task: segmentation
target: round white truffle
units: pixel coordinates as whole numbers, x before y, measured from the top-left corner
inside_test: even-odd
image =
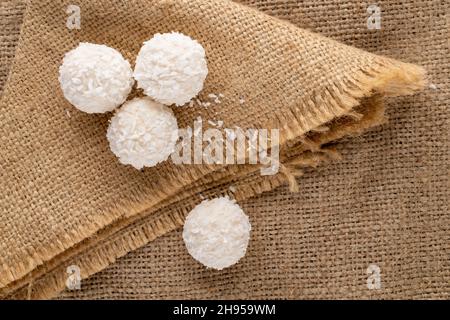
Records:
[[[122,164],[131,165],[137,169],[154,166],[168,158],[175,149],[176,144],[178,137],[178,130],[177,121],[171,109],[159,103],[153,101],[149,98],[135,98],[122,106],[112,118],[107,131],[107,137],[112,151],[119,159]]]
[[[245,255],[249,240],[251,227],[248,216],[245,214],[238,204],[226,197],[221,197],[210,200],[205,200],[194,208],[189,214],[185,222],[183,233],[183,238],[188,251],[192,257],[207,267],[221,270],[236,263]]]
[[[88,43],[80,43],[78,47],[68,52],[65,56],[59,70],[59,81],[64,95],[67,100],[78,109],[87,113],[103,113],[113,110],[124,102],[131,90],[134,83],[131,66],[118,51],[105,45],[101,45]]]
[[[185,35],[174,32],[173,33],[157,34],[150,40],[145,42],[138,55],[134,72],[134,77],[137,81],[138,87],[143,89],[145,94],[151,97],[158,102],[168,105],[175,104],[179,106],[183,105],[188,102],[197,95],[203,89],[203,85],[208,73],[207,62],[205,56],[205,50],[198,42]]]

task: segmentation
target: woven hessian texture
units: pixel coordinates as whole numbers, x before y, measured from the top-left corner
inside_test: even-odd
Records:
[[[280,1],[274,0],[247,2],[270,14],[360,48],[420,64],[426,67],[434,87],[413,98],[389,99],[389,124],[341,145],[344,161],[309,172],[299,180],[302,192],[292,195],[285,186],[242,203],[253,224],[252,239],[247,257],[233,268],[219,273],[206,271],[189,256],[182,242],[181,231],[172,232],[129,254],[108,268],[83,282],[81,291],[63,292],[62,298],[126,299],[151,298],[345,298],[402,299],[409,298],[450,299],[450,230],[448,165],[449,159],[448,129],[450,94],[450,55],[447,42],[449,5],[442,1],[377,1],[382,9],[382,31],[368,31],[365,26],[367,2],[339,0],[329,1]],[[381,267],[382,290],[367,290],[367,268],[373,262]]]
[[[0,13],[1,17],[0,22],[0,94],[2,93],[4,84],[5,84],[14,55],[17,42],[19,38],[20,29],[25,9],[25,3],[20,1],[7,1],[0,3]]]
[[[60,26],[57,18],[52,17],[50,21],[46,14],[50,7],[64,8],[65,4],[53,4],[42,3],[38,5],[32,4],[28,12],[11,79],[5,90],[5,95],[1,107],[15,108],[16,113],[9,119],[24,120],[30,112],[35,118],[27,119],[38,131],[41,120],[53,121],[54,130],[49,129],[49,125],[41,125],[42,135],[26,136],[26,150],[21,151],[32,152],[33,141],[38,143],[36,154],[41,156],[40,160],[49,158],[47,162],[38,162],[38,168],[42,168],[42,172],[26,171],[30,177],[18,181],[14,180],[16,188],[26,193],[30,193],[30,199],[26,195],[19,199],[24,202],[22,206],[6,202],[5,213],[7,219],[14,216],[11,212],[28,207],[25,211],[30,210],[29,204],[36,200],[35,207],[42,211],[38,214],[24,214],[23,220],[35,228],[27,228],[24,222],[18,223],[13,227],[22,231],[19,241],[6,237],[2,240],[2,246],[7,247],[12,254],[3,257],[2,264],[6,270],[2,279],[6,286],[5,292],[10,292],[11,288],[18,288],[29,282],[23,279],[27,276],[33,281],[26,293],[32,297],[43,297],[53,294],[56,288],[61,288],[61,274],[64,270],[64,263],[75,257],[85,255],[84,260],[94,260],[91,264],[81,261],[81,265],[86,267],[88,274],[97,271],[113,261],[117,255],[121,255],[163,233],[179,226],[186,204],[178,205],[175,201],[170,210],[150,211],[145,211],[146,208],[172,196],[178,189],[173,184],[174,176],[178,178],[184,173],[169,166],[161,167],[159,171],[149,170],[141,174],[118,165],[108,151],[102,133],[107,123],[107,117],[102,116],[92,119],[70,109],[72,115],[68,124],[65,110],[70,108],[57,91],[44,95],[45,90],[52,90],[55,86],[55,77],[53,73],[59,64],[54,62],[69,48],[82,39],[94,42],[105,42],[117,48],[129,59],[133,62],[133,56],[139,48],[140,42],[156,31],[150,28],[157,28],[157,31],[168,31],[174,29],[187,33],[198,39],[205,45],[212,70],[205,92],[223,92],[227,96],[236,96],[243,93],[250,102],[246,111],[247,116],[243,121],[241,112],[232,111],[237,101],[229,101],[221,106],[221,110],[207,110],[202,116],[207,117],[209,112],[219,112],[218,117],[231,124],[239,123],[242,127],[253,126],[260,127],[264,125],[272,125],[280,123],[286,125],[284,139],[295,139],[317,126],[325,123],[350,111],[358,102],[353,102],[351,97],[358,98],[369,93],[374,89],[390,94],[399,94],[408,93],[421,86],[416,82],[420,80],[420,71],[409,65],[402,65],[387,59],[376,57],[363,52],[346,47],[272,19],[228,2],[219,1],[215,3],[171,1],[160,2],[156,1],[156,5],[139,7],[137,3],[132,2],[129,7],[114,3],[100,12],[97,8],[103,8],[101,4],[93,8],[86,4],[80,5],[87,8],[85,18],[87,27],[98,32],[91,34],[86,30],[81,34],[76,35],[72,34],[66,35],[67,30]],[[248,260],[253,256],[260,261],[254,266],[263,266],[265,257],[269,259],[268,252],[258,254],[258,248],[263,249],[264,238],[272,238],[263,235],[263,231],[267,232],[270,225],[277,228],[277,233],[290,232],[289,224],[286,229],[282,231],[284,219],[274,219],[277,215],[253,213],[248,209],[253,218],[269,219],[269,223],[265,221],[254,221],[257,225],[252,241],[251,251]],[[203,181],[195,183],[190,191],[185,191],[180,198],[192,199],[189,193],[194,193],[202,190],[207,186],[211,187],[212,193],[221,191],[221,183],[209,184],[218,178],[223,179],[225,185],[234,180],[223,174],[208,174],[214,168],[205,168],[193,170],[184,168],[184,171],[191,171],[188,177],[181,178],[179,185],[191,185],[198,177],[205,176]],[[335,73],[338,79],[347,79],[353,85],[347,84],[344,88],[350,92],[346,98],[352,100],[349,104],[336,102],[328,104],[328,95],[322,96],[315,103],[323,102],[323,107],[327,110],[312,110],[310,105],[299,104],[307,94],[314,95],[318,92],[322,92],[327,89],[332,91]],[[156,218],[143,235],[125,236],[127,232],[117,232],[121,227],[125,227],[129,221],[123,218],[131,219],[142,211],[152,213],[156,217],[161,216],[161,220]],[[253,194],[270,189],[280,183],[280,179],[274,177],[272,182],[263,185],[258,177],[252,178],[252,170],[248,169],[243,178],[251,187],[242,186],[241,198],[245,198]],[[133,19],[126,20],[119,28],[129,28],[133,25],[146,26],[146,32],[134,32],[134,39],[125,36],[118,39],[115,21],[117,11],[112,9],[120,9],[121,15],[125,12],[132,14]],[[289,297],[298,293],[289,288],[280,285],[284,280],[280,278],[279,281],[273,279],[272,285],[279,287],[277,290],[265,292],[261,289],[254,292],[247,292],[247,296],[272,296]],[[237,49],[233,50],[233,39],[245,40],[245,47],[249,50],[247,64],[237,66],[239,70],[233,71],[235,59],[227,59],[234,54],[238,55]],[[224,283],[224,287],[216,283],[204,283],[209,290],[191,290],[193,295],[188,297],[200,297],[217,287],[219,293],[228,290],[230,296],[237,296],[236,286]],[[28,78],[33,76],[30,72],[31,68],[36,68],[37,62],[34,57],[40,57],[39,65],[46,65],[45,73],[50,75],[46,82],[36,85]],[[56,44],[46,43],[33,46],[33,40],[40,32],[44,33],[48,32],[57,34],[61,42]],[[29,103],[21,96],[17,96],[17,91],[24,87],[24,78],[26,74],[26,92],[36,93],[36,86],[44,91],[31,97],[34,103]],[[186,268],[184,273],[180,271],[180,277],[191,273],[197,266],[190,266],[189,260],[176,258],[174,262],[177,267]],[[185,290],[173,290],[165,293],[152,289],[142,292],[136,291],[136,297],[151,293],[163,297],[171,297]],[[17,152],[11,160],[9,153],[5,152],[1,156],[8,160],[7,164],[17,163],[17,159],[21,159],[31,168],[33,157],[29,157],[28,161],[23,160],[23,153]],[[149,14],[146,10],[152,10],[153,17],[160,15],[172,17],[160,25],[154,26],[151,21],[146,20]],[[305,178],[299,181],[302,186],[302,193],[291,198],[293,199],[307,195],[304,188],[314,186],[314,182],[307,186],[308,177],[314,173],[308,172]],[[179,242],[170,241],[166,244],[168,251],[178,250],[181,257],[186,257]],[[370,119],[371,110],[379,109],[379,104],[368,100],[362,110]],[[249,35],[250,39],[240,39],[233,28],[238,29],[244,26],[252,31]],[[209,22],[207,16],[215,22],[214,37],[220,41],[208,42],[211,37],[206,28]],[[308,64],[312,63],[311,68],[316,71],[319,65],[325,69],[320,72],[313,72],[302,70],[306,73],[300,76],[295,71]],[[108,242],[108,238],[120,237],[121,234],[124,239],[120,240],[127,244],[124,248],[118,248]],[[185,125],[198,115],[187,114],[180,111],[177,115]],[[194,28],[190,22],[189,13],[197,18],[199,6],[203,13],[200,25],[197,20]],[[89,250],[97,240],[105,242],[100,250],[89,255]],[[266,67],[255,73],[253,63],[257,63],[259,59],[264,60]],[[236,272],[246,272],[238,267],[221,275],[221,279],[229,279],[229,274]],[[296,227],[302,239],[301,223],[293,217],[291,228]],[[240,73],[252,78],[248,85],[241,86]],[[40,144],[44,142],[54,142],[58,132],[60,139],[48,149],[48,144],[39,150]],[[156,187],[166,188],[166,192],[153,195],[148,193]],[[96,292],[94,288],[90,292],[98,297],[107,296],[107,292],[102,292],[100,286]],[[62,166],[63,161],[68,162],[63,156],[69,156],[74,167],[67,170],[66,164]],[[266,76],[260,85],[266,91],[258,91],[259,86],[255,87],[256,79]],[[102,228],[112,225],[99,237],[90,237]],[[20,121],[22,132],[12,137],[16,139],[27,130],[27,125]],[[303,159],[307,159],[304,148],[300,146],[300,150],[295,149],[293,153],[303,155]],[[9,168],[12,172],[10,176],[6,173],[7,178],[16,177],[20,169]],[[265,200],[261,201],[260,208],[266,207],[270,213],[271,204]],[[197,287],[190,278],[188,282],[179,281],[180,285]],[[77,188],[69,183],[67,188],[62,184],[54,183],[57,181],[76,182]],[[236,42],[235,46],[239,45],[239,56],[246,56],[241,43]],[[115,212],[111,212],[110,201],[119,202]],[[50,276],[45,279],[45,274],[52,274],[58,267],[62,268],[57,276]],[[235,37],[227,38],[226,33],[219,32],[226,29],[229,33],[230,27]],[[36,189],[45,185],[43,193],[36,197]],[[222,85],[228,82],[236,81],[236,85],[226,88]],[[339,129],[330,124],[331,132],[335,132],[338,138]],[[14,192],[6,193],[6,200],[10,200],[15,196]],[[282,115],[292,112],[294,119],[283,118]],[[26,249],[14,251],[14,245],[26,246]],[[255,60],[249,59],[254,56],[254,50],[262,54]],[[31,61],[31,66],[22,66],[19,61]],[[181,12],[187,23],[179,22],[178,16]],[[43,58],[39,54],[39,49],[44,50],[48,56]],[[165,269],[166,261],[157,262],[159,267]],[[110,23],[99,28],[97,24],[108,20]],[[267,280],[262,277],[259,284],[259,288],[266,288],[262,283]],[[254,38],[262,37],[265,41],[253,43]],[[125,286],[117,278],[113,285]],[[202,278],[211,273],[200,272],[198,276]],[[308,55],[300,49],[304,46],[308,47]],[[289,286],[294,286],[297,282],[288,279]],[[42,79],[42,74],[37,72],[35,80]],[[360,122],[360,129],[366,126],[363,118]],[[285,274],[286,270],[282,262],[278,267],[284,269],[281,273]],[[368,128],[378,121],[367,121]],[[401,66],[407,73],[400,72],[396,66]],[[38,31],[33,28],[38,22],[41,27]],[[84,177],[81,181],[72,180],[76,172],[77,179]],[[293,241],[292,236],[286,236],[285,241]],[[246,262],[243,260],[242,269],[247,262],[250,267],[253,261]],[[411,57],[406,61],[422,62]],[[276,51],[281,48],[284,53],[280,56]],[[128,291],[124,288],[122,297],[126,297]],[[64,251],[74,244],[76,249]],[[237,16],[239,21],[238,25],[232,20]],[[333,172],[339,171],[338,166],[333,166]],[[281,194],[288,198],[287,193],[281,189]],[[172,277],[169,266],[167,277]],[[220,44],[221,37],[225,37],[223,45]],[[323,61],[318,56],[326,60],[325,67],[322,65]],[[323,141],[317,137],[316,141],[326,142],[326,136]],[[80,208],[91,213],[79,212]],[[47,232],[46,228],[53,228],[52,232]],[[334,136],[330,135],[328,140],[334,140]],[[53,181],[49,185],[43,184],[47,181]],[[33,275],[28,272],[36,268]],[[293,210],[298,214],[300,207]],[[140,282],[151,286],[148,281]],[[295,268],[289,273],[295,275]],[[1,121],[8,120],[8,116],[4,117]],[[317,205],[325,205],[322,200]],[[235,279],[243,279],[238,274]],[[248,281],[256,281],[249,276]],[[380,144],[383,151],[386,145]],[[301,242],[303,247],[309,243]],[[34,108],[41,104],[43,108]],[[442,200],[440,205],[447,205]],[[57,243],[52,248],[52,241]],[[381,135],[377,130],[376,137]],[[276,252],[281,250],[272,247]],[[229,169],[231,173],[237,169]],[[147,198],[142,202],[144,194]],[[390,80],[397,81],[394,85]],[[290,157],[286,156],[287,164]],[[98,14],[103,18],[98,20]],[[336,104],[336,109],[330,106]],[[291,210],[286,210],[287,216]],[[261,233],[258,237],[258,227]],[[265,273],[257,272],[259,276]],[[220,18],[225,15],[228,19]],[[219,60],[222,64],[214,63]],[[16,107],[21,106],[20,112]],[[141,258],[142,262],[149,261]],[[76,149],[68,154],[64,153]],[[153,200],[146,199],[153,196]],[[31,234],[24,233],[24,229]],[[189,265],[178,264],[184,262]],[[102,34],[97,31],[104,30]],[[177,211],[182,211],[178,216]],[[157,240],[156,245],[162,240]],[[300,258],[299,265],[303,262]],[[301,287],[301,282],[296,284]],[[406,99],[411,103],[412,99]],[[324,214],[324,218],[330,216]],[[80,231],[83,227],[86,231]],[[147,259],[151,259],[150,253]],[[275,9],[273,13],[279,12]],[[305,251],[310,247],[306,246]],[[225,50],[225,41],[227,45]]]

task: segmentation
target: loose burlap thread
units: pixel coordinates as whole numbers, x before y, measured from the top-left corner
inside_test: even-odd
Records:
[[[6,184],[13,191],[4,193],[2,217],[6,220],[2,245],[8,254],[2,258],[2,277],[3,293],[8,294],[22,287],[32,279],[37,290],[30,289],[30,297],[48,297],[64,287],[64,268],[67,262],[79,258],[83,277],[100,270],[119,256],[180,225],[187,209],[195,204],[190,196],[196,192],[229,183],[245,181],[235,196],[239,199],[273,188],[294,175],[292,166],[309,166],[331,157],[334,153],[320,146],[350,133],[354,134],[382,121],[380,96],[372,95],[377,92],[387,95],[408,94],[422,86],[422,69],[348,47],[227,1],[151,1],[127,4],[108,2],[94,6],[82,3],[84,22],[82,32],[71,32],[64,27],[66,3],[30,3],[10,80],[6,86],[1,106],[2,110],[3,138],[6,148],[1,154]],[[104,132],[107,122],[107,116],[91,117],[76,112],[65,102],[57,88],[57,68],[63,54],[81,40],[105,43],[117,48],[132,62],[141,42],[154,33],[173,30],[181,31],[198,39],[206,47],[211,72],[204,92],[220,92],[229,98],[218,107],[199,111],[204,118],[213,117],[224,120],[225,124],[247,127],[282,127],[282,136],[284,168],[280,175],[264,180],[256,175],[258,167],[232,167],[223,172],[211,167],[175,167],[168,164],[141,173],[118,165],[105,143]],[[345,116],[358,106],[364,96],[373,96],[359,107],[363,119],[350,120]],[[176,109],[180,122],[188,126],[197,115]],[[237,96],[246,96],[245,117],[238,108]],[[325,124],[332,128],[325,134],[307,133]],[[130,228],[138,218],[149,218],[137,228]],[[173,206],[171,210],[164,209],[169,203]],[[123,34],[133,29],[132,36]],[[65,110],[72,114],[68,121]],[[49,17],[48,12],[55,12],[55,16]],[[250,30],[242,35],[241,29]]]

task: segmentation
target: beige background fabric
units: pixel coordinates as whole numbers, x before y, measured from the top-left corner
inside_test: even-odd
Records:
[[[341,1],[298,2],[294,1],[253,1],[250,5],[256,5],[262,10],[355,46],[426,66],[436,89],[430,89],[418,96],[390,100],[390,123],[358,139],[346,142],[342,149],[345,161],[310,172],[300,179],[301,192],[294,195],[281,188],[241,204],[252,219],[253,231],[249,253],[240,264],[224,272],[205,271],[187,255],[182,243],[180,232],[173,232],[126,256],[113,265],[82,283],[82,291],[64,293],[61,297],[94,298],[364,298],[448,298],[450,278],[449,256],[450,252],[448,200],[448,115],[447,106],[449,100],[447,18],[448,8],[443,1],[389,2],[380,4],[383,11],[383,31],[369,31],[365,28],[366,4]],[[378,291],[368,291],[366,285],[366,268],[371,262],[381,266],[383,288]],[[347,15],[338,14],[345,9]]]
[[[28,3],[14,60],[0,103],[0,161],[2,165],[0,247],[0,297],[48,298],[64,289],[67,278],[66,266],[77,265],[83,279],[103,269],[115,260],[183,224],[184,215],[200,201],[197,192],[220,186],[214,196],[230,191],[221,189],[233,178],[239,186],[233,196],[240,200],[270,190],[288,181],[292,190],[297,189],[295,177],[302,174],[301,168],[315,166],[324,160],[336,159],[336,152],[328,145],[345,135],[361,133],[369,127],[383,122],[383,97],[412,94],[424,87],[424,70],[420,67],[369,53],[311,32],[243,5],[226,0],[144,0],[123,2],[118,0],[80,0],[76,3],[82,8],[82,30],[71,30],[66,27],[68,0],[35,0]],[[207,127],[212,119],[221,119],[227,128],[280,128],[280,171],[271,177],[260,177],[258,166],[175,165],[171,160],[141,171],[120,164],[111,152],[105,134],[111,114],[91,115],[76,111],[59,91],[58,68],[65,53],[83,41],[107,44],[119,50],[128,59],[133,62],[143,41],[156,32],[169,32],[175,30],[188,34],[203,44],[207,53],[209,73],[199,98],[204,101],[209,93],[223,93],[222,103],[205,108],[174,108],[179,127],[191,126],[195,118],[202,117]],[[239,105],[239,96],[245,97],[244,106]],[[133,90],[131,96],[143,94],[138,90]]]
[[[21,24],[26,6],[25,1],[14,0],[16,1],[2,1],[0,4],[0,77],[0,94],[2,93],[4,84],[6,83],[7,78],[12,61],[14,57],[15,49],[20,33]]]
[[[116,263],[82,283],[82,291],[62,293],[62,298],[116,298],[125,299],[148,298],[344,298],[427,298],[450,299],[450,245],[448,109],[450,100],[450,54],[448,45],[449,15],[450,5],[444,1],[377,1],[382,9],[382,31],[370,31],[366,29],[367,1],[324,0],[304,1],[250,1],[244,1],[268,13],[357,47],[425,66],[436,89],[429,89],[418,96],[389,100],[390,123],[355,140],[347,141],[342,149],[344,161],[308,173],[299,180],[301,192],[293,195],[284,187],[242,203],[245,211],[250,215],[253,228],[252,239],[247,256],[236,266],[223,272],[206,271],[188,255],[182,242],[181,231],[173,232],[122,258]],[[366,285],[366,269],[373,262],[381,267],[382,290],[369,291]]]

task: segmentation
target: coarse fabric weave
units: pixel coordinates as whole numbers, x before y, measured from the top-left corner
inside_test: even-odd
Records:
[[[65,286],[65,266],[73,263],[80,265],[83,278],[100,270],[120,256],[181,225],[185,212],[199,201],[197,193],[202,191],[207,195],[223,193],[230,183],[238,185],[235,197],[241,199],[274,188],[288,177],[292,185],[293,167],[314,165],[333,156],[329,143],[347,134],[355,134],[383,121],[381,95],[409,94],[423,86],[423,71],[419,68],[343,45],[229,1],[175,1],[123,2],[99,1],[94,5],[88,2],[79,4],[83,11],[83,26],[81,32],[65,29],[65,3],[40,1],[29,4],[11,75],[1,100],[2,141],[5,148],[1,152],[3,186],[6,191],[2,193],[2,248],[6,254],[2,257],[0,275],[4,295],[25,293],[32,298],[50,297]],[[282,128],[282,160],[285,165],[279,176],[261,179],[257,166],[230,167],[224,171],[217,167],[195,166],[177,167],[168,163],[156,168],[138,172],[119,165],[109,151],[104,137],[108,116],[88,116],[71,109],[58,90],[57,69],[64,53],[81,41],[106,43],[116,48],[133,62],[141,43],[155,32],[180,31],[199,40],[206,48],[210,70],[204,93],[219,92],[228,97],[221,105],[203,110],[176,109],[177,116],[182,126],[190,125],[199,114],[206,119],[222,119],[228,126],[237,125],[244,128]],[[246,97],[245,109],[239,105],[238,96]],[[328,131],[316,130],[326,124]]]
[[[13,60],[17,43],[19,38],[21,26],[26,5],[24,1],[5,1],[0,4],[0,56],[0,94],[2,93],[5,82],[6,82],[10,67]]]

